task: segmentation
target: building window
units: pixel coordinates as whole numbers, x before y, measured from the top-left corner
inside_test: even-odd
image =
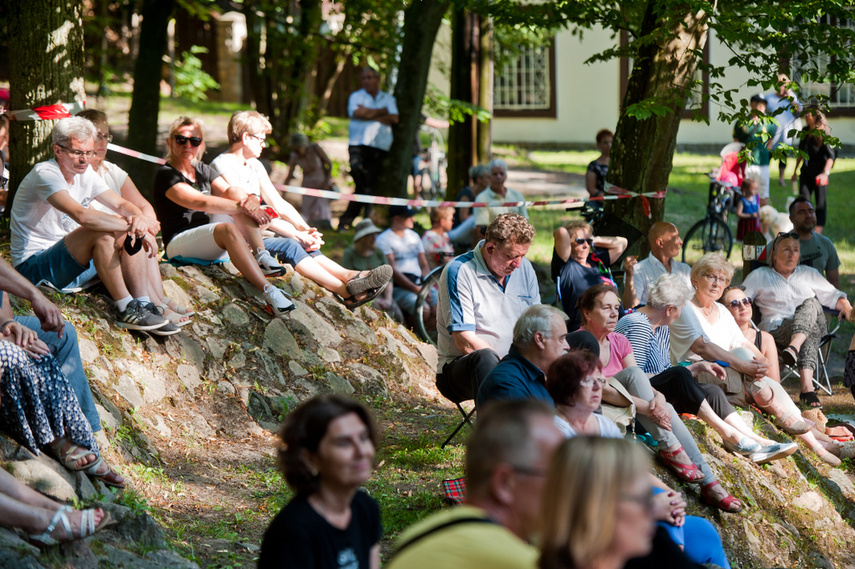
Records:
[[[816,82],[803,82],[804,72],[809,70],[818,72],[820,76],[826,76],[828,65],[834,61],[830,56],[822,54],[808,59],[797,58],[791,61],[791,78],[800,85],[799,98],[804,102],[809,102],[813,99],[821,98],[825,100],[832,112],[841,111],[838,115],[855,115],[855,85],[848,83]],[[845,20],[827,16],[823,16],[820,22],[843,29],[855,30],[855,20],[850,19]]]
[[[555,60],[554,41],[549,46],[524,48],[516,61],[494,71],[493,96],[494,115],[498,117],[555,117]]]

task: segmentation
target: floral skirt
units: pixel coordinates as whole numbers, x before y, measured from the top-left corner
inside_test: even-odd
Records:
[[[98,453],[98,449],[90,426],[81,410],[77,399],[66,377],[53,356],[49,355],[34,359],[18,346],[6,341],[0,341],[0,422],[5,430],[36,455],[40,447],[45,447],[57,438],[67,436],[73,443]]]

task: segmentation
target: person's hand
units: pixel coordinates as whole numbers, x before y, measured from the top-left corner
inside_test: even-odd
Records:
[[[31,300],[31,306],[41,325],[42,330],[48,332],[55,332],[62,339],[65,327],[65,321],[60,309],[40,293]]]
[[[148,224],[148,233],[154,238],[159,233],[161,228],[160,223],[156,218],[149,217],[145,217],[145,219]]]
[[[702,362],[697,362],[688,366],[688,368],[694,377],[701,373],[705,372],[715,377],[721,381],[726,381],[726,370],[721,366],[712,362],[700,361]]]
[[[146,252],[148,257],[152,258],[156,257],[158,250],[156,239],[150,233],[145,235],[142,246]]]
[[[667,430],[671,431],[671,420],[670,411],[664,397],[661,393],[656,392],[653,399],[650,401],[646,416],[659,426]]]
[[[0,331],[0,339],[8,341],[20,347],[32,357],[37,359],[50,353],[48,346],[43,342],[39,340],[36,331],[21,325],[13,320],[5,324]]]
[[[125,219],[129,225],[127,232],[128,235],[134,237],[141,238],[150,232],[150,225],[147,219],[142,216],[131,216]]]
[[[265,226],[269,224],[271,220],[270,216],[261,208],[260,201],[257,196],[251,195],[238,202],[240,212],[252,218],[259,226]]]
[[[638,257],[634,255],[626,257],[623,264],[624,266],[625,275],[632,276],[634,272],[634,268],[638,263]]]
[[[755,380],[759,380],[766,376],[768,368],[768,363],[765,359],[756,357],[751,361],[743,361],[740,365],[737,371],[751,377]]]
[[[657,494],[653,496],[653,513],[654,519],[674,525],[678,527],[684,525],[687,502],[683,499],[682,494],[673,490],[669,490]]]

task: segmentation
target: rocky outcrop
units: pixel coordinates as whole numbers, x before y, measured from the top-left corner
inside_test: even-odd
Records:
[[[105,429],[98,440],[108,459],[126,472],[153,472],[179,439],[210,448],[211,453],[235,452],[226,445],[214,445],[215,438],[233,441],[277,431],[284,414],[302,400],[319,393],[334,392],[357,395],[378,405],[389,398],[405,397],[441,401],[434,388],[435,348],[418,341],[411,332],[366,306],[352,313],[315,285],[292,273],[275,281],[294,297],[297,309],[280,320],[267,313],[259,293],[228,266],[208,267],[161,265],[166,293],[182,304],[194,305],[197,314],[181,334],[164,339],[120,330],[113,325],[108,301],[96,294],[56,298],[78,330],[81,350]],[[689,512],[711,519],[719,530],[735,567],[855,567],[855,532],[849,524],[855,517],[855,488],[847,468],[829,468],[804,449],[792,458],[761,467],[724,451],[718,435],[698,421],[688,420],[703,452],[725,488],[746,504],[742,514],[725,514],[701,504],[697,486],[680,484],[669,472],[657,466],[657,473],[672,486],[681,487],[690,500]],[[0,449],[6,468],[39,490],[63,500],[77,499],[102,503],[120,523],[86,540],[62,547],[60,557],[41,554],[12,532],[0,529],[0,567],[192,567],[197,566],[171,550],[156,523],[136,499],[134,488],[118,496],[80,474],[71,474],[48,456],[35,457],[12,440],[2,439]],[[790,440],[758,414],[745,415],[770,438]],[[258,547],[218,538],[209,540],[217,548]],[[247,461],[246,455],[227,458]]]
[[[318,393],[333,392],[382,400],[404,391],[434,399],[435,348],[418,341],[409,331],[367,306],[351,312],[322,290],[292,272],[275,282],[293,296],[297,309],[281,319],[267,313],[260,293],[228,265],[209,267],[161,265],[167,295],[184,305],[192,305],[198,313],[180,334],[163,339],[115,328],[108,300],[96,294],[53,298],[77,329],[82,356],[104,428],[97,436],[105,456],[114,464],[157,466],[160,454],[178,436],[203,440],[220,433],[234,439],[278,430],[283,415],[297,403]],[[62,557],[78,569],[102,567],[198,567],[195,563],[181,558],[168,547],[163,534],[145,508],[129,508],[120,504],[128,501],[80,473],[71,473],[43,452],[37,457],[10,439],[0,436],[0,454],[7,469],[20,479],[59,500],[95,502],[111,512],[119,523],[82,542],[61,546]],[[53,565],[12,531],[0,530],[0,567],[40,567]]]

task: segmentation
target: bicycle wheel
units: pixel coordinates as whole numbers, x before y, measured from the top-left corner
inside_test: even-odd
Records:
[[[727,224],[720,218],[708,217],[694,224],[686,235],[683,246],[682,259],[684,263],[695,262],[701,255],[711,252],[720,252],[728,258],[731,252],[733,243],[732,232]]]
[[[416,332],[422,340],[435,346],[437,345],[437,336],[435,319],[431,326],[427,326],[424,320],[424,312],[423,308],[425,304],[436,298],[438,290],[438,285],[443,267],[442,265],[434,269],[425,277],[415,303]]]

